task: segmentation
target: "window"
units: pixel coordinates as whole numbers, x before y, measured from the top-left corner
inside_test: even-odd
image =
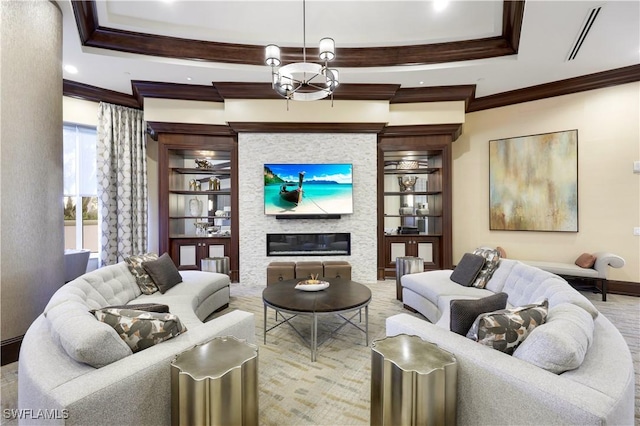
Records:
[[[96,170],[96,129],[67,123],[63,125],[64,165],[64,195],[63,200],[65,249],[89,249],[94,253],[99,252],[99,235]]]

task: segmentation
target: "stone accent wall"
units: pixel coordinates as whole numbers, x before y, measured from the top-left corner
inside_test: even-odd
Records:
[[[377,139],[375,134],[284,134],[240,133],[238,137],[239,177],[239,230],[240,284],[266,284],[266,268],[271,261],[346,260],[352,264],[352,280],[366,283],[376,281],[377,249],[376,220],[377,202]],[[282,220],[264,214],[263,189],[263,166],[268,163],[353,163],[354,211],[353,215],[342,215],[341,219],[316,219]],[[312,233],[317,232],[351,232],[351,256],[318,256],[266,257],[266,233]]]

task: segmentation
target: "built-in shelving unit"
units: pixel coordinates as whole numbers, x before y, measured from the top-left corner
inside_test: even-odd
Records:
[[[450,151],[453,134],[431,134],[427,131],[425,135],[416,135],[404,136],[398,133],[391,136],[379,135],[378,149],[378,279],[395,277],[396,271],[396,257],[414,256],[423,258],[425,270],[442,269],[451,267],[452,248],[451,243],[451,156]]]
[[[172,133],[158,133],[159,149],[159,188],[160,252],[168,252],[179,269],[200,269],[202,258],[229,256],[231,280],[237,282],[239,274],[238,262],[237,187],[237,143],[234,136],[207,136]]]

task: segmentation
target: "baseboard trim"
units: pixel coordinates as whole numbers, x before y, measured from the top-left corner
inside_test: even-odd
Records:
[[[630,296],[640,297],[640,283],[634,282],[607,280],[607,294],[616,294]],[[594,279],[590,279],[579,277],[563,277],[568,281],[569,281],[579,289],[587,289],[590,285],[583,285],[578,283],[585,282],[589,283],[593,282],[592,287],[600,291],[603,289],[601,289],[600,280]]]
[[[607,287],[607,294],[616,294],[632,296],[640,297],[640,283],[634,282],[617,281],[609,280]]]
[[[13,338],[4,340],[0,342],[0,365],[4,365],[12,363],[18,361],[19,353],[24,334]]]

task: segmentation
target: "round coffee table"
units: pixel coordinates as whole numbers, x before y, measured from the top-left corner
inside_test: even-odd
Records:
[[[368,306],[371,300],[371,292],[369,288],[357,282],[335,278],[320,278],[320,280],[329,282],[330,286],[324,290],[316,291],[306,291],[295,289],[296,284],[302,279],[286,280],[267,286],[263,292],[264,314],[264,344],[266,344],[267,332],[285,323],[289,324],[303,340],[309,344],[311,351],[311,362],[316,361],[317,347],[318,347],[317,334],[318,316],[323,315],[336,315],[345,320],[341,325],[331,332],[331,336],[347,324],[351,324],[365,334],[366,345],[368,346]],[[311,337],[310,341],[289,321],[297,315],[308,315],[312,316]],[[267,307],[276,310],[276,324],[267,329]],[[363,307],[365,311],[365,325],[364,329],[351,320],[360,313]],[[286,318],[282,315],[283,321],[277,322],[279,312],[294,315]],[[349,319],[343,315],[350,312],[356,312]]]

